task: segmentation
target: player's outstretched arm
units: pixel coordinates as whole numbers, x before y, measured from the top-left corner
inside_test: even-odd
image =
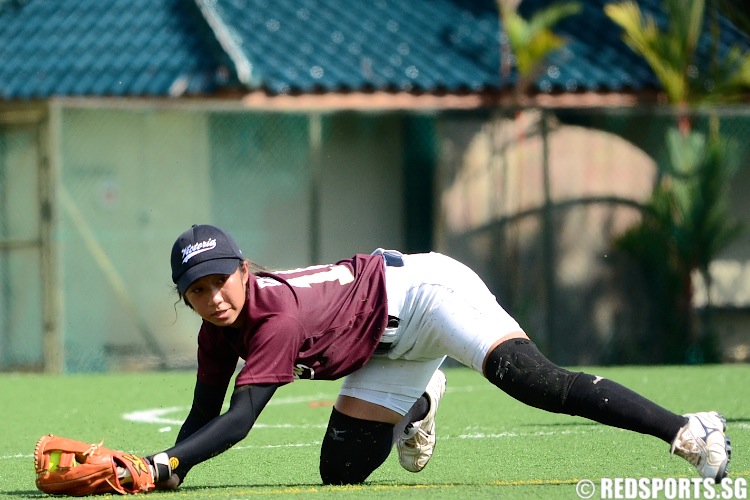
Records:
[[[176,444],[181,442],[194,433],[220,414],[227,388],[226,384],[222,386],[210,385],[197,381],[194,390],[193,400],[190,411],[177,436]]]
[[[169,459],[172,473],[183,479],[187,471],[194,466],[225,451],[246,437],[261,412],[281,384],[244,385],[236,388],[232,395],[229,408],[227,412],[215,418],[179,442],[173,447],[165,451]]]
[[[180,429],[175,444],[182,442],[220,414],[229,381],[225,384],[211,385],[204,383],[200,381],[196,381],[193,399],[189,414]],[[180,474],[172,474],[168,480],[160,482],[155,486],[160,490],[176,490],[185,479],[189,471],[188,467],[182,467]]]

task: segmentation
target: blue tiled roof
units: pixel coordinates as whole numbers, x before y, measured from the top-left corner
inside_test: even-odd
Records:
[[[224,81],[217,79],[224,59],[210,30],[192,2],[180,0],[4,0],[0,5],[0,99],[46,98],[53,95],[116,96],[162,96],[177,93],[211,93]]]
[[[433,92],[479,91],[490,85],[497,85],[499,64],[498,22],[493,0],[480,1],[424,0],[417,1],[379,0],[370,1],[304,0],[283,2],[231,0],[214,3],[211,8],[232,33],[232,41],[238,45],[252,69],[248,84],[253,87],[265,87],[273,93],[327,91],[348,91],[366,89]]]
[[[71,96],[167,96],[207,94],[238,85],[274,93],[341,92],[382,90],[424,93],[493,91],[515,84],[515,74],[500,77],[500,34],[496,0],[0,0],[0,100]],[[564,19],[554,30],[569,41],[565,48],[551,56],[547,70],[535,80],[537,91],[622,91],[655,88],[659,85],[648,66],[620,40],[621,30],[604,15],[603,6],[613,0],[581,0],[583,13]],[[750,40],[722,19],[722,51],[735,44],[750,49]],[[519,11],[526,17],[548,4],[549,0],[523,0]],[[642,10],[659,15],[661,0],[639,0]],[[707,34],[701,41],[701,50],[708,55],[710,40]]]

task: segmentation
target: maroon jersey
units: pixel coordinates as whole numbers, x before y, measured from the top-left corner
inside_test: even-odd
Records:
[[[335,264],[250,276],[246,302],[242,313],[247,317],[243,329],[220,327],[204,321],[198,336],[198,380],[208,384],[228,384],[240,357],[246,361],[235,381],[235,386],[265,383],[288,383],[297,378],[332,380],[340,378],[362,367],[373,354],[388,321],[383,256],[357,255]]]

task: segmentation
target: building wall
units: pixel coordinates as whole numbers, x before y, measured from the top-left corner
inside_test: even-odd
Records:
[[[4,323],[2,368],[39,365],[42,355],[41,285],[22,286],[25,279],[41,283],[49,280],[40,274],[37,224],[43,207],[34,198],[44,157],[60,171],[56,193],[54,245],[58,261],[61,334],[68,371],[157,366],[161,355],[173,366],[193,364],[198,317],[175,301],[167,259],[174,238],[193,223],[214,222],[232,231],[250,259],[271,267],[285,268],[331,261],[379,247],[404,248],[407,213],[404,177],[408,137],[418,137],[399,113],[275,113],[238,110],[137,105],[130,108],[62,105],[59,119],[48,124],[55,139],[46,144],[33,126],[0,129],[2,141],[4,219],[0,242],[4,244],[0,317]],[[539,132],[539,114],[528,113],[492,120],[478,113],[446,113],[438,121],[434,249],[455,256],[478,271],[502,303],[559,363],[605,363],[627,338],[635,355],[648,352],[649,329],[643,313],[650,306],[629,295],[623,279],[636,279],[609,253],[612,239],[639,216],[632,204],[647,198],[655,171],[653,156],[636,147],[636,135],[658,144],[659,138],[641,122],[618,123],[628,134],[551,120],[546,144]],[[746,231],[716,262],[715,297],[726,310],[737,311],[747,294],[747,251],[750,234]],[[731,201],[740,220],[750,220],[745,195],[750,177],[740,173],[732,186]],[[545,213],[545,146],[549,171],[549,199],[557,209]],[[6,240],[19,237],[32,243],[8,253]],[[730,346],[745,345],[734,329]],[[432,125],[426,130],[425,145],[434,141]]]
[[[440,120],[441,148],[438,187],[440,199],[437,231],[439,248],[466,262],[481,274],[500,301],[554,360],[562,364],[595,364],[611,362],[658,362],[649,346],[653,332],[648,315],[659,314],[645,298],[638,271],[613,250],[613,240],[641,217],[636,205],[648,199],[657,173],[657,161],[668,116],[624,114],[576,110],[577,118],[563,124],[550,114],[545,140],[538,113],[485,117],[467,114]],[[740,343],[737,328],[729,328],[749,305],[750,282],[747,278],[749,234],[744,231],[712,264],[714,303],[725,308],[714,313],[719,338],[727,359],[738,359],[736,352],[747,352],[750,338]],[[728,201],[732,214],[747,225],[750,218],[746,194],[750,177],[744,174],[742,166],[733,181]],[[707,302],[700,280],[694,280],[697,307]],[[737,125],[721,129],[728,133],[741,130]],[[606,122],[607,127],[593,127],[593,121]],[[544,162],[549,166],[545,181]],[[568,123],[577,121],[588,126]]]
[[[210,220],[211,198],[206,116],[178,112],[72,109],[63,111],[59,195],[60,205],[58,227],[64,321],[62,325],[67,369],[73,371],[107,369],[114,352],[120,351],[151,360],[158,351],[187,353],[196,343],[184,331],[195,327],[189,314],[177,314],[172,305],[177,299],[170,289],[169,251],[176,236],[195,221]]]
[[[41,262],[41,219],[38,200],[42,178],[39,157],[39,126],[34,123],[4,123],[0,120],[0,365],[40,367],[42,363],[42,354],[44,315],[42,304],[43,296]]]
[[[314,185],[310,141],[310,119],[304,115],[214,111],[65,109],[62,122],[61,205],[59,232],[64,311],[64,333],[67,368],[72,371],[105,369],[121,366],[157,366],[160,350],[173,366],[194,362],[198,317],[179,303],[171,289],[169,251],[176,236],[193,223],[214,223],[230,229],[249,258],[272,268],[288,268],[333,261],[381,246],[399,247],[403,241],[400,133],[398,119],[345,115],[324,118],[321,151]],[[318,206],[316,217],[311,210],[313,186]]]
[[[641,337],[646,334],[644,326],[622,296],[615,265],[609,257],[612,238],[637,220],[638,213],[628,202],[643,201],[649,194],[655,173],[655,162],[642,151],[614,134],[550,121],[546,140],[541,132],[539,113],[523,113],[512,117],[496,116],[489,120],[471,116],[441,122],[442,149],[439,182],[441,196],[439,247],[477,270],[506,308],[555,361],[566,364],[602,363],[619,331],[630,331]],[[544,169],[546,153],[548,174]],[[547,201],[551,209],[545,212]]]

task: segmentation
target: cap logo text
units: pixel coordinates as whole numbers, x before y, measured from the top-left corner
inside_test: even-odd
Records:
[[[194,256],[201,253],[212,249],[216,247],[216,241],[214,238],[210,238],[204,241],[195,243],[182,248],[181,252],[183,257],[182,263],[185,263]]]

